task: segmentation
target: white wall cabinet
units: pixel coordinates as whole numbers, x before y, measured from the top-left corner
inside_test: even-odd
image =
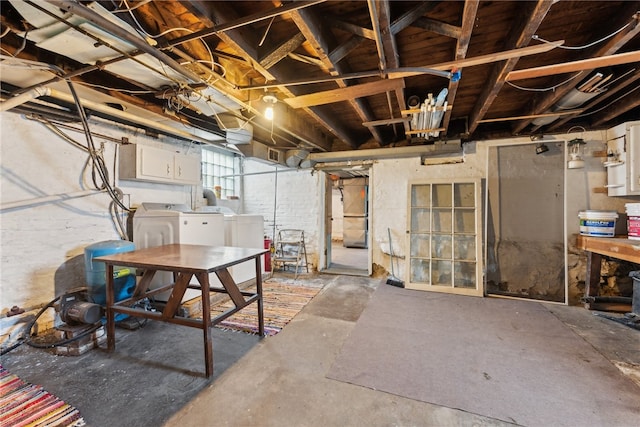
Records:
[[[640,121],[624,123],[608,130],[607,141],[607,152],[609,156],[604,165],[607,169],[607,187],[609,196],[621,196],[640,195]]]
[[[182,154],[150,146],[134,144],[120,146],[119,171],[120,180],[135,180],[185,185],[196,185],[200,182],[201,164],[199,159]]]

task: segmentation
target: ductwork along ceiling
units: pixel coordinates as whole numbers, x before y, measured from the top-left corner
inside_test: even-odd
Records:
[[[89,113],[200,143],[242,148],[254,141],[277,149],[308,153],[429,145],[450,141],[466,141],[565,132],[576,127],[586,130],[604,129],[640,117],[640,1],[321,1],[132,1],[12,0],[2,1],[2,99],[13,101],[3,107],[72,121],[76,114],[66,83],[71,80]],[[274,107],[274,120],[265,118],[266,107]]]

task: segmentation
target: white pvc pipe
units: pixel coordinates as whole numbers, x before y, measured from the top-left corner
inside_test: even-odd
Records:
[[[39,86],[17,96],[8,99],[0,103],[0,112],[4,112],[29,101],[43,96],[48,96],[51,94],[51,90],[49,87],[45,87]]]
[[[141,125],[176,136],[183,137],[190,140],[197,141],[207,144],[219,144],[214,140],[210,140],[196,136],[180,129],[138,116],[121,111],[103,104],[82,99],[82,105],[96,111],[116,117],[120,119]],[[41,86],[0,103],[0,112],[4,112],[31,100],[44,96],[49,96],[75,105],[75,100],[71,95],[49,87]],[[220,137],[221,141],[225,139]]]

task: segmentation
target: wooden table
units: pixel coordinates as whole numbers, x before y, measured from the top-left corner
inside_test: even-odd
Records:
[[[601,264],[602,256],[605,256],[640,264],[640,240],[634,240],[623,238],[612,238],[592,237],[579,235],[577,238],[577,248],[587,251],[587,268],[585,284],[585,294],[584,298],[586,308],[608,311],[617,311],[626,312],[631,311],[631,305],[632,299],[623,297],[601,297],[598,295],[601,269]]]
[[[206,378],[213,374],[213,348],[210,328],[253,302],[257,302],[259,335],[264,337],[264,326],[262,288],[261,257],[268,250],[261,248],[218,247],[197,245],[172,244],[94,258],[106,264],[106,306],[107,328],[107,351],[115,350],[115,313],[123,313],[133,316],[198,328],[203,330]],[[132,297],[115,303],[114,286],[114,266],[134,267],[145,271],[137,284]],[[255,259],[256,277],[256,293],[246,292],[239,289],[228,270],[229,266]],[[188,288],[202,290],[202,319],[187,318],[176,315],[184,294]],[[162,312],[154,312],[132,307],[135,302],[168,290],[172,291]],[[210,312],[210,292],[223,292],[229,295],[235,306],[212,320]],[[175,282],[156,289],[148,289],[156,270],[174,272]],[[210,286],[209,273],[215,273],[224,287],[220,288]],[[194,275],[199,284],[189,283]]]

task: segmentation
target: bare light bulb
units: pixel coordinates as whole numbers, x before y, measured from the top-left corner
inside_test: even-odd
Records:
[[[267,106],[264,113],[265,118],[269,120],[273,120],[274,116],[274,110],[272,106]]]

